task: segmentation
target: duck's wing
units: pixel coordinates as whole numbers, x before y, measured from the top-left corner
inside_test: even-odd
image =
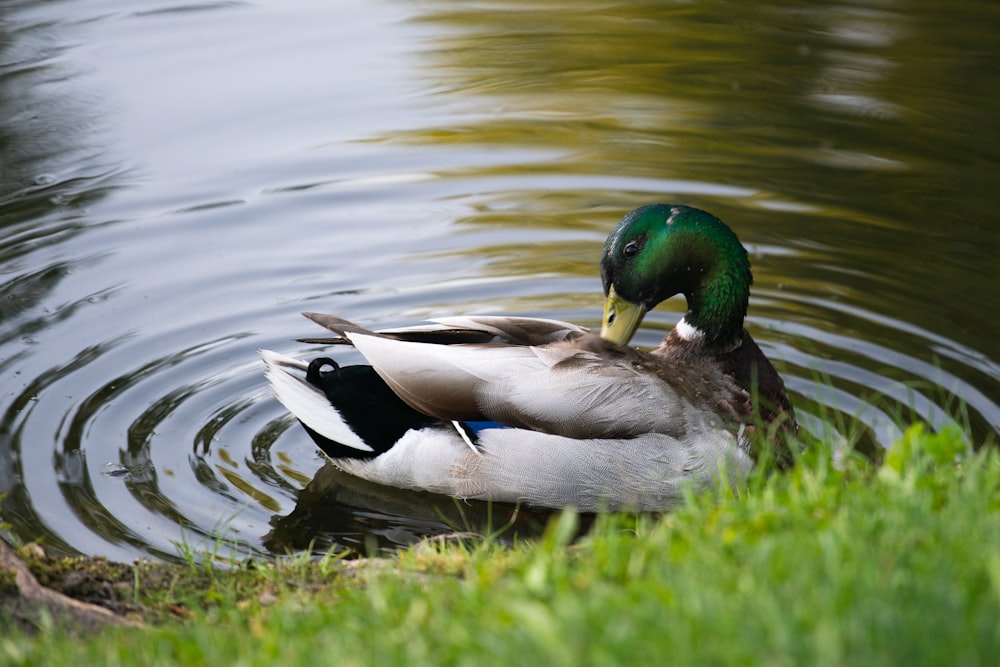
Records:
[[[377,334],[344,331],[345,337],[363,354],[386,383],[403,401],[422,413],[444,420],[484,420],[577,438],[592,437],[629,437],[650,432],[674,434],[684,431],[695,415],[695,408],[655,374],[650,372],[637,361],[639,353],[620,347],[616,356],[589,349],[601,344],[588,345],[598,334],[585,334],[571,341],[538,346],[487,344],[437,345],[397,340]]]
[[[496,316],[458,316],[433,319],[427,324],[408,327],[373,331],[333,315],[307,312],[304,316],[336,334],[336,338],[302,338],[300,342],[323,344],[351,344],[345,334],[357,333],[381,336],[397,340],[441,344],[458,344],[483,343],[498,340],[517,345],[540,345],[566,339],[590,330],[570,323],[550,319]]]
[[[501,341],[516,345],[540,345],[576,339],[580,334],[591,334],[589,329],[568,322],[552,319],[504,316],[454,316],[430,320],[440,326],[467,331],[478,331],[491,334]]]

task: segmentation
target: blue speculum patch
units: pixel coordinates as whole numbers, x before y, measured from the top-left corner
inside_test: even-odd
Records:
[[[489,429],[508,428],[507,426],[493,421],[468,421],[462,423],[473,435],[478,436],[481,431]]]

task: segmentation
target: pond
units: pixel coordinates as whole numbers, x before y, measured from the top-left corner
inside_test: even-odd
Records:
[[[185,545],[226,556],[335,546],[388,549],[471,522],[507,522],[510,512],[362,484],[327,466],[308,436],[268,392],[258,349],[306,357],[317,350],[294,339],[320,333],[299,312],[329,312],[372,326],[397,326],[449,314],[525,314],[598,326],[603,302],[597,264],[604,238],[625,212],[647,202],[683,203],[705,208],[730,223],[750,251],[755,277],[747,326],[786,380],[802,427],[817,438],[855,440],[871,452],[887,445],[914,419],[939,427],[955,418],[985,443],[999,430],[1000,248],[994,192],[1000,180],[1000,8],[990,0],[947,5],[921,0],[741,3],[421,0],[224,2],[13,0],[0,7],[0,375],[0,519],[11,541],[40,540],[55,553],[174,559]],[[651,347],[681,318],[684,301],[676,298],[649,315],[633,343]]]

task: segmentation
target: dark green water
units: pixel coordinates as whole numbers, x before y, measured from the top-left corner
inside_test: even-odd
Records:
[[[387,548],[448,527],[438,512],[455,506],[357,483],[325,467],[309,438],[269,395],[256,350],[308,353],[294,338],[317,334],[299,311],[329,311],[371,325],[397,325],[451,313],[522,313],[597,325],[602,305],[596,264],[603,239],[624,212],[648,201],[684,203],[708,209],[730,223],[750,250],[756,276],[748,326],[787,380],[803,427],[818,437],[848,437],[855,417],[870,449],[891,443],[899,425],[920,418],[938,427],[957,415],[984,442],[1000,429],[1000,261],[995,192],[1000,180],[1000,4],[985,0],[946,5],[923,0],[828,3],[513,2],[489,4],[448,1],[192,3],[9,1],[0,6],[0,402],[0,515],[14,540],[41,539],[56,552],[174,558],[179,540],[236,553],[375,541]],[[649,316],[635,343],[653,346],[682,314],[679,299]]]

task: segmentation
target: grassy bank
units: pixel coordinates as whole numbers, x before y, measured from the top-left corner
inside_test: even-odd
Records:
[[[15,632],[0,639],[0,664],[204,665],[273,664],[401,665],[436,664],[542,664],[993,665],[1000,654],[1000,462],[992,447],[972,455],[960,430],[931,434],[913,427],[878,467],[817,447],[786,474],[758,476],[740,495],[693,495],[681,509],[661,517],[602,516],[585,536],[576,540],[578,516],[560,514],[541,540],[510,548],[483,540],[424,543],[392,558],[350,563],[334,558],[262,562],[220,570],[199,566],[129,570],[138,586],[121,586],[121,596],[144,613],[145,629],[114,628],[80,640],[53,629],[31,636]]]

